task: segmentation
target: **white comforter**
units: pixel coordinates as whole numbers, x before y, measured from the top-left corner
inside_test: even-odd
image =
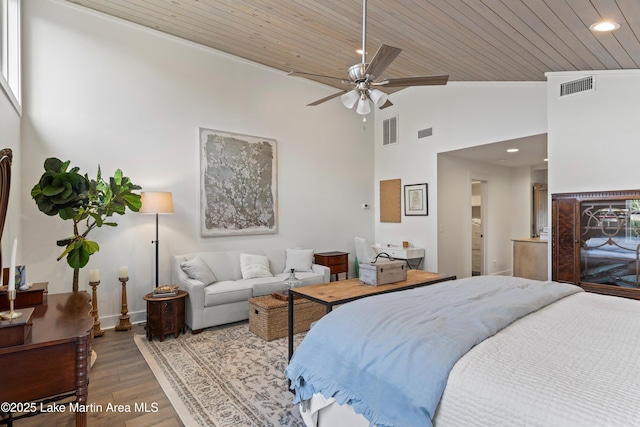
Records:
[[[565,298],[523,318],[477,345],[458,361],[450,373],[447,385],[433,420],[434,427],[540,426],[575,427],[596,426],[627,427],[640,426],[640,302],[626,299],[583,292]],[[318,397],[304,415],[308,426],[340,426],[369,425],[364,418],[347,408]],[[329,424],[323,422],[323,412],[331,413]]]
[[[528,426],[599,426],[640,426],[640,302],[584,292],[565,298],[524,318],[479,344],[459,360],[450,373],[447,385],[434,419],[434,426]]]

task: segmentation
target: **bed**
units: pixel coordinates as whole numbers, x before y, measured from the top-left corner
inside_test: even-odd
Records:
[[[640,425],[640,301],[588,293],[573,285],[500,276],[477,276],[412,290],[368,298],[344,305],[323,318],[312,328],[294,354],[286,370],[307,426],[353,427],[375,425],[379,427],[448,426],[623,426]]]

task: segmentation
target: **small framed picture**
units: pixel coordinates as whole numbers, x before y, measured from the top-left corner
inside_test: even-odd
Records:
[[[405,216],[428,216],[428,184],[424,183],[422,184],[404,185]]]

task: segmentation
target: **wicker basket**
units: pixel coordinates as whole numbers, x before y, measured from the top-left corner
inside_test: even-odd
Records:
[[[254,297],[249,300],[250,307],[249,320],[249,329],[264,340],[269,341],[279,338],[287,337],[288,332],[288,302],[279,300],[269,295],[267,296]],[[325,307],[321,305],[305,299],[294,299],[294,333],[298,333],[308,331],[312,322],[319,320],[326,312]]]

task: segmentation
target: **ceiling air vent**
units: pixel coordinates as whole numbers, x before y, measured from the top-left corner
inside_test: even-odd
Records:
[[[595,85],[594,76],[590,76],[573,81],[562,83],[560,86],[560,97],[581,93],[593,91],[595,90]]]
[[[418,131],[418,139],[428,137],[433,135],[433,128],[431,127],[424,129]]]
[[[387,146],[399,143],[398,142],[398,116],[395,116],[388,119],[383,120],[383,146]]]

